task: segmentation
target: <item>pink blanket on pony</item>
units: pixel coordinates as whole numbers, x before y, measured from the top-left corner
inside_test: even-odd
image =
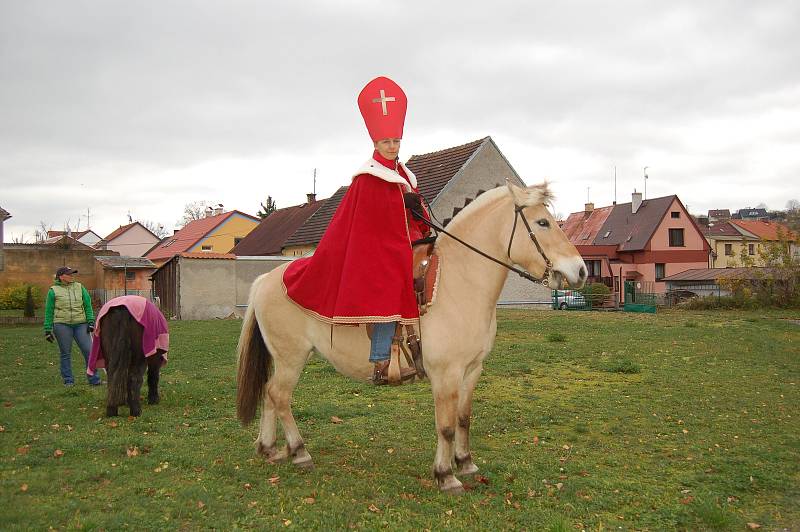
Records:
[[[103,353],[100,339],[102,318],[112,307],[125,306],[131,315],[143,328],[142,346],[145,358],[160,353],[164,355],[162,364],[166,364],[167,358],[166,353],[169,348],[169,341],[168,324],[160,310],[150,301],[144,297],[133,295],[128,295],[115,298],[108,301],[99,311],[96,321],[96,328],[93,334],[93,341],[87,369],[88,374],[94,374],[95,369],[105,367],[105,358]]]

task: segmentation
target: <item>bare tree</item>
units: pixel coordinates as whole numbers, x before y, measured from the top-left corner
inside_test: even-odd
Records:
[[[16,235],[12,233],[11,236],[11,243],[18,244],[22,244],[26,243],[25,240],[25,234],[24,232],[17,235]]]
[[[185,204],[184,211],[182,218],[178,221],[178,225],[184,226],[192,221],[204,218],[206,211],[216,204],[215,202],[209,202],[203,200],[199,201],[195,201]]]
[[[147,229],[155,235],[160,239],[163,239],[168,233],[163,224],[161,224],[151,220],[140,220],[139,222]]]
[[[786,206],[786,210],[791,212],[794,211],[800,210],[800,202],[796,199],[791,199],[787,201]]]

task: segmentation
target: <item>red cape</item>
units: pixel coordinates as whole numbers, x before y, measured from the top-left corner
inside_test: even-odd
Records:
[[[358,173],[347,191],[312,257],[295,260],[284,270],[283,281],[287,297],[319,319],[329,323],[348,324],[401,321],[406,323],[416,321],[419,316],[413,285],[411,239],[421,232],[416,220],[410,223],[403,201],[403,192],[415,190],[416,178],[400,164],[394,172],[395,164],[376,154],[361,171],[373,171],[382,177],[368,173]]]

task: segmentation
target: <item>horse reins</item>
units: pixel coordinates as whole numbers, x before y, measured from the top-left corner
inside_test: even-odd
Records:
[[[518,218],[522,219],[523,223],[528,231],[528,235],[545,261],[546,267],[541,279],[538,279],[526,271],[504,262],[488,254],[455,236],[447,231],[440,225],[424,217],[421,212],[411,208],[412,215],[433,229],[438,233],[443,233],[466,247],[472,251],[502,266],[528,280],[535,283],[539,283],[546,287],[549,286],[549,277],[552,271],[552,263],[544,252],[522,211],[525,206],[515,206],[515,218],[508,246],[508,256],[511,261],[510,251],[514,236]],[[430,206],[428,209],[431,212]]]

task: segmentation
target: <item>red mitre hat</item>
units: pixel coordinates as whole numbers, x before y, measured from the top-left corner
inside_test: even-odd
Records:
[[[378,77],[369,82],[362,90],[358,97],[358,105],[371,138],[375,141],[390,138],[402,138],[407,105],[407,98],[402,89],[393,81],[385,77]]]

